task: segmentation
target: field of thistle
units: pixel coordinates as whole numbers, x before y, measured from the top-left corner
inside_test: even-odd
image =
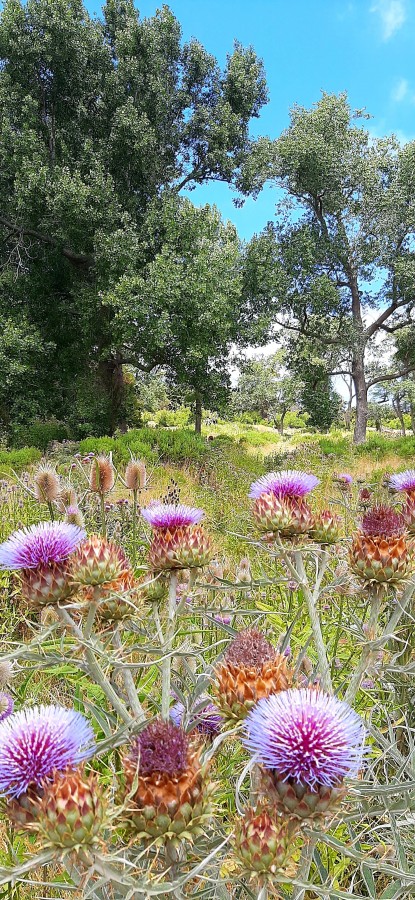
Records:
[[[33,450],[0,462],[0,585],[3,612],[0,628],[0,897],[71,897],[99,900],[162,897],[214,900],[344,898],[391,900],[415,895],[415,641],[413,623],[415,580],[415,471],[410,467],[414,441],[371,435],[366,447],[353,449],[346,434],[277,436],[273,429],[217,424],[198,437],[186,429],[139,429],[120,436],[54,445],[41,461]]]

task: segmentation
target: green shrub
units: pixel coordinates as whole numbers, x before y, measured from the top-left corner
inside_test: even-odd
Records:
[[[333,455],[337,457],[347,456],[351,449],[350,439],[344,436],[338,437],[330,435],[330,436],[319,437],[317,442],[323,454],[328,455]]]
[[[11,441],[12,445],[18,447],[35,447],[45,453],[49,444],[55,441],[60,442],[70,439],[72,435],[67,425],[59,420],[52,419],[47,421],[36,420],[25,426],[15,426],[13,430]]]
[[[0,450],[0,469],[1,473],[10,473],[11,470],[20,471],[37,462],[41,459],[41,453],[38,448],[32,447],[24,447],[24,448],[12,450]]]

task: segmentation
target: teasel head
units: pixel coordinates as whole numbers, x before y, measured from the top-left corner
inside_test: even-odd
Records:
[[[78,506],[78,502],[76,492],[72,485],[68,482],[61,485],[59,496],[59,507],[62,512],[66,512],[67,508],[71,506]]]
[[[318,818],[331,815],[346,793],[347,788],[344,782],[346,778],[356,778],[362,765],[366,732],[362,720],[347,703],[316,689],[304,688],[284,691],[260,700],[245,719],[246,736],[243,742],[260,766],[262,775],[262,791],[282,813],[302,819]]]
[[[397,583],[405,579],[414,568],[414,555],[412,542],[408,540],[404,517],[391,507],[380,505],[368,510],[363,517],[360,528],[354,538],[350,548],[349,561],[352,571],[367,583]]]
[[[292,682],[292,673],[288,665],[286,657],[275,650],[263,634],[255,629],[247,629],[236,636],[229,646],[223,659],[216,668],[214,689],[218,706],[224,717],[238,720],[243,719],[258,700],[275,692],[287,690]]]
[[[71,562],[71,572],[74,585],[89,585],[94,586],[112,582],[126,572],[130,571],[131,567],[129,562],[122,549],[115,544],[98,535],[92,534],[79,547]]]
[[[293,876],[294,872],[292,859],[295,848],[295,838],[299,831],[299,819],[282,817],[271,807],[263,801],[255,808],[247,808],[244,813],[236,822],[233,849],[245,872],[253,876],[261,876],[263,883],[277,875]]]
[[[107,801],[99,784],[97,776],[91,773],[86,776],[83,765],[75,769],[69,767],[64,772],[55,772],[52,781],[48,782],[35,804],[35,817],[36,829],[47,846],[65,849],[74,849],[98,843],[104,824]]]
[[[340,517],[329,509],[325,509],[314,515],[313,522],[313,526],[310,532],[310,536],[316,543],[327,544],[336,543],[340,538],[342,522]]]
[[[308,532],[312,526],[313,518],[312,513],[304,498],[320,482],[316,476],[298,470],[284,470],[279,472],[273,472],[261,477],[251,485],[249,496],[253,501],[252,513],[258,529],[263,532],[268,540],[276,533],[283,537],[294,537]]]
[[[152,503],[147,508],[142,510],[142,516],[149,523],[153,530],[153,534],[149,552],[149,564],[155,571],[175,569],[187,569],[203,567],[208,563],[212,555],[212,547],[210,538],[204,531],[203,527],[199,524],[204,515],[203,510],[189,506],[159,503]]]
[[[115,480],[115,472],[111,458],[102,455],[97,457],[92,460],[91,465],[89,483],[90,489],[91,491],[102,495],[111,491],[114,486]]]
[[[134,492],[145,490],[147,483],[147,475],[146,466],[144,462],[136,458],[132,457],[127,465],[124,478],[127,488]]]
[[[66,508],[66,521],[71,524],[77,525],[79,527],[83,528],[84,524],[84,517],[81,511],[77,505],[71,505]]]
[[[60,482],[59,477],[55,469],[47,464],[39,467],[35,473],[34,480],[34,492],[37,500],[42,503],[50,504],[59,500],[60,490]]]
[[[84,530],[75,525],[61,522],[42,522],[36,525],[21,529],[13,533],[7,541],[0,545],[0,569],[7,569],[19,571],[21,580],[20,584],[22,594],[29,604],[36,607],[63,602],[73,595],[76,589],[71,580],[70,573],[71,564],[70,559],[85,535]]]
[[[8,660],[4,660],[0,658],[0,689],[2,689],[9,684],[13,680],[15,672],[13,663]]]
[[[251,584],[252,580],[252,574],[251,570],[250,561],[247,557],[243,557],[239,562],[236,568],[235,577],[236,583],[243,584]]]
[[[176,844],[183,840],[190,840],[203,833],[205,824],[212,812],[211,801],[213,786],[207,780],[207,773],[200,760],[200,746],[183,729],[170,722],[156,720],[147,724],[133,741],[128,754],[123,760],[124,782],[124,803],[123,818],[129,829],[139,838],[157,843],[164,843],[167,839]]]

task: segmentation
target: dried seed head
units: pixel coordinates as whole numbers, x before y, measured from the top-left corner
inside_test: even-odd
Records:
[[[128,464],[125,473],[125,481],[128,488],[133,491],[145,490],[147,481],[147,476],[146,467],[144,462],[134,458],[132,458]]]
[[[92,461],[90,473],[90,490],[102,494],[108,493],[113,488],[115,480],[115,471],[111,460],[109,457],[99,456]]]
[[[60,482],[56,470],[52,467],[47,465],[39,467],[35,474],[34,481],[34,492],[36,497],[39,502],[50,503],[58,500],[60,493]]]

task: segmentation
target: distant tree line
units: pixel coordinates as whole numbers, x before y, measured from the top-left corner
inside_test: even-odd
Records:
[[[415,295],[415,141],[401,146],[394,137],[375,139],[363,125],[364,113],[351,111],[346,96],[325,95],[310,110],[294,106],[289,127],[277,140],[251,138],[249,127],[268,99],[264,67],[254,50],[236,43],[223,69],[198,41],[183,42],[179,23],[166,5],[151,18],[141,19],[131,0],[107,0],[100,20],[90,17],[80,0],[5,0],[0,19],[0,428],[12,440],[27,423],[50,419],[66,423],[76,434],[111,433],[136,421],[137,380],[162,369],[171,388],[193,405],[196,428],[201,426],[202,407],[220,408],[230,396],[230,354],[277,339],[283,355],[267,364],[275,393],[262,401],[282,429],[294,392],[316,426],[326,428],[338,413],[339,402],[331,380],[336,373],[351,384],[351,405],[356,405],[355,442],[365,440],[370,398],[383,402],[387,391],[399,417],[405,403],[412,412],[413,314]],[[236,204],[257,195],[267,181],[284,191],[274,219],[246,245],[214,206],[195,207],[182,191],[210,181],[223,181],[234,187]],[[253,363],[241,372],[249,390],[260,392],[263,373]],[[388,353],[379,361],[380,337],[388,340]]]

